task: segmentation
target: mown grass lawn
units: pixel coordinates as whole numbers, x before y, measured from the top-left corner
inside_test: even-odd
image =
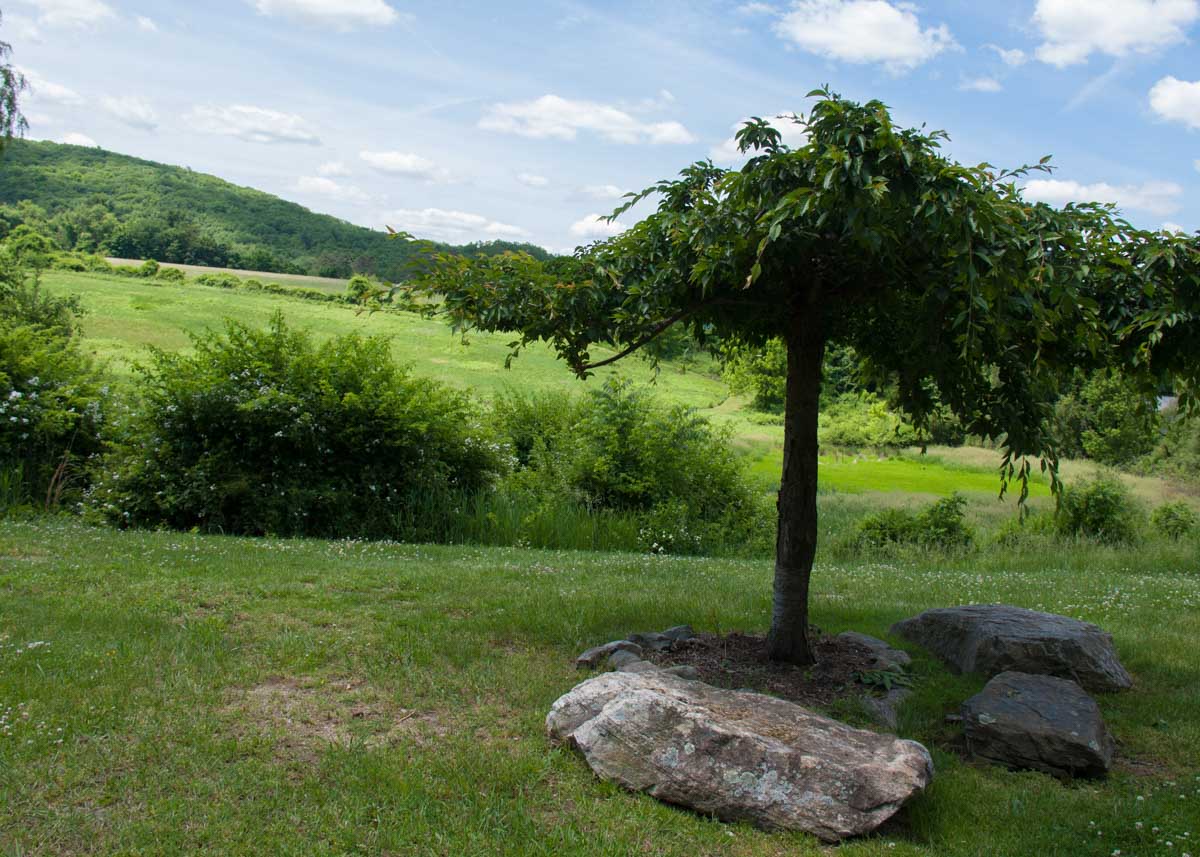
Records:
[[[0,854],[544,854],[783,855],[823,853],[814,839],[710,821],[597,781],[578,757],[547,745],[542,720],[551,702],[580,679],[570,662],[580,648],[630,632],[688,622],[703,630],[763,629],[768,616],[770,563],[379,543],[253,539],[92,529],[67,519],[0,520]],[[1137,552],[1094,547],[890,561],[818,562],[813,620],[828,632],[851,628],[884,635],[891,622],[931,606],[997,600],[1096,620],[1111,632],[1138,686],[1098,700],[1120,745],[1120,763],[1107,782],[1060,783],[1046,776],[967,764],[953,752],[955,729],[943,717],[983,684],[975,677],[954,677],[916,650],[917,695],[902,715],[901,732],[932,747],[938,774],[930,790],[875,836],[845,845],[837,853],[855,855],[1175,855],[1200,851],[1200,746],[1200,564],[1194,542]]]

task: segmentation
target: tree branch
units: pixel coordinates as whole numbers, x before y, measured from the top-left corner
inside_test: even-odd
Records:
[[[648,335],[611,357],[592,363],[581,366],[579,371],[586,372],[612,364],[648,344],[672,326],[710,304],[713,301],[703,301],[668,318],[656,325]]]

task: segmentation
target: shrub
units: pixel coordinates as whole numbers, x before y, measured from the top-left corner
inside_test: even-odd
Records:
[[[648,550],[692,553],[720,549],[735,552],[757,538],[756,519],[761,510],[725,435],[684,407],[661,405],[626,381],[611,379],[578,399],[562,394],[501,394],[493,403],[493,420],[510,453],[516,471],[504,482],[507,491],[556,503],[638,516],[641,545]]]
[[[1151,524],[1160,533],[1170,539],[1178,540],[1186,536],[1196,529],[1197,521],[1197,515],[1189,505],[1183,502],[1171,502],[1156,508],[1151,517]]]
[[[925,509],[916,518],[917,536],[920,543],[947,548],[965,548],[973,542],[973,533],[965,521],[966,500],[957,493],[949,497],[938,500]]]
[[[286,290],[288,294],[301,299],[319,302],[329,302],[335,300],[337,296],[321,290],[305,287],[293,288]]]
[[[144,278],[153,278],[157,276],[159,272],[160,266],[158,262],[152,259],[146,259],[137,269],[137,275]]]
[[[528,468],[534,465],[535,452],[542,456],[557,451],[560,442],[567,442],[570,428],[582,419],[584,400],[562,392],[540,392],[522,393],[509,389],[495,396],[492,402],[491,419],[500,436],[507,439],[517,467]]]
[[[1060,534],[1069,537],[1087,537],[1111,544],[1128,544],[1137,540],[1143,517],[1142,512],[1123,483],[1113,476],[1103,475],[1064,489],[1057,512],[1056,525]]]
[[[234,275],[224,272],[200,274],[194,278],[194,282],[199,285],[218,288],[231,289],[239,288],[240,282],[239,278]]]
[[[95,254],[84,255],[83,260],[87,271],[99,273],[113,273],[113,266],[105,257]]]
[[[944,549],[965,549],[972,544],[975,536],[965,520],[966,500],[959,495],[955,494],[936,501],[916,514],[906,509],[886,509],[867,515],[858,525],[855,541],[857,546],[866,548],[893,545],[915,544]]]
[[[865,516],[858,525],[855,542],[861,547],[868,547],[892,544],[909,544],[917,542],[918,536],[916,517],[907,509],[885,509]]]
[[[94,506],[116,522],[250,534],[394,536],[396,519],[414,496],[440,490],[472,492],[490,481],[501,465],[498,449],[477,426],[464,396],[393,365],[385,339],[343,336],[315,346],[306,334],[290,330],[278,315],[264,331],[229,321],[224,335],[210,333],[193,338],[194,354],[169,354],[155,349],[141,373],[139,402],[118,436],[114,451],[92,493]]]
[[[182,283],[186,281],[186,274],[182,269],[167,267],[161,267],[156,274],[156,278],[163,281],[177,283]]]
[[[11,317],[0,318],[0,470],[13,474],[33,501],[56,506],[83,476],[82,462],[100,450],[104,391],[90,359],[82,352],[69,332],[58,327],[27,323]]]
[[[841,396],[829,407],[819,415],[819,437],[821,445],[855,448],[881,448],[909,446],[919,441],[916,431],[896,413],[889,409],[886,402],[871,393],[849,393]]]
[[[78,254],[70,253],[58,253],[53,256],[50,263],[50,268],[53,270],[79,272],[83,272],[88,270],[86,263]]]
[[[240,288],[250,291],[263,291],[263,283],[259,280],[255,278],[247,278],[240,283]]]

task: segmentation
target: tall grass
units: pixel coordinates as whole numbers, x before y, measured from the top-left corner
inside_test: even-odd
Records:
[[[19,463],[0,466],[0,516],[28,506],[29,502],[23,466]]]
[[[639,523],[635,515],[592,509],[577,503],[540,501],[519,492],[489,490],[473,493],[447,491],[427,492],[414,496],[395,513],[394,525],[397,535],[405,541],[597,551],[639,551]]]

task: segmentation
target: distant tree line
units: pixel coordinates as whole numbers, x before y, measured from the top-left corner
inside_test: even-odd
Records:
[[[384,233],[351,224],[250,188],[240,187],[206,174],[96,149],[45,142],[14,140],[8,148],[0,175],[0,240],[18,225],[26,225],[51,238],[60,249],[166,262],[345,278],[360,272],[393,282],[405,279],[429,246],[426,242],[392,240]],[[459,246],[436,244],[437,249],[488,255],[518,249],[543,260],[550,255],[542,248],[524,243],[493,241]]]

